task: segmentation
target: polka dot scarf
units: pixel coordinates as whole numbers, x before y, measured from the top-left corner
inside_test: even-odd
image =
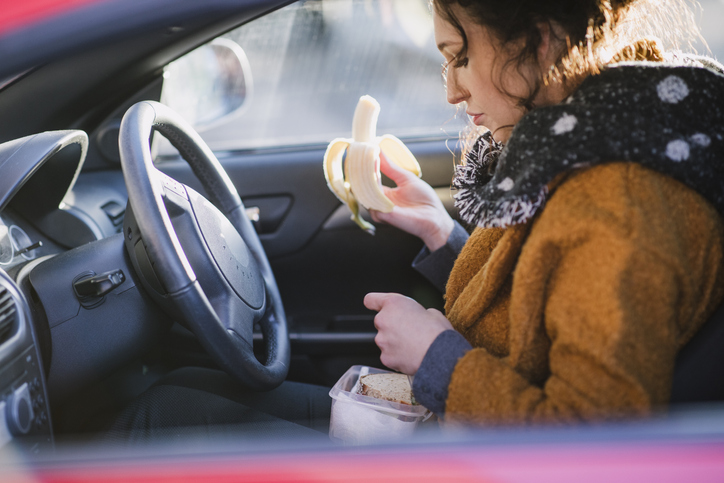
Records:
[[[615,64],[598,75],[587,78],[574,93],[561,104],[535,109],[520,120],[505,147],[493,140],[489,132],[480,137],[466,157],[466,162],[457,168],[453,186],[457,191],[454,202],[465,222],[483,227],[505,227],[527,221],[543,207],[548,193],[546,185],[560,173],[612,161],[636,162],[677,179],[703,195],[724,215],[724,73],[721,66],[709,58],[682,56],[669,56],[666,63],[642,62]]]

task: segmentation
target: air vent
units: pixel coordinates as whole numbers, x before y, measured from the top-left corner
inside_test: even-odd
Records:
[[[13,329],[15,325],[15,321],[17,317],[16,303],[10,292],[4,287],[0,286],[0,345],[10,338]]]

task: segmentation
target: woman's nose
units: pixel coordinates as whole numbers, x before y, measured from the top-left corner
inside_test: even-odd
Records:
[[[447,69],[446,78],[446,83],[447,101],[451,104],[455,105],[466,100],[467,97],[464,90],[461,88],[458,77],[454,68]]]

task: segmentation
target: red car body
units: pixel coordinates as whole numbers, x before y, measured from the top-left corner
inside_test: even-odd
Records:
[[[264,442],[254,446],[221,440],[218,445],[200,448],[184,443],[111,452],[106,448],[95,451],[86,447],[66,448],[56,454],[36,459],[3,450],[6,456],[0,463],[0,481],[85,482],[333,482],[481,482],[608,482],[612,481],[701,482],[724,481],[724,408],[715,407],[695,407],[651,420],[569,428],[539,427],[527,429],[490,429],[438,435],[407,444],[354,447],[342,447],[321,443],[309,444],[291,441]],[[132,14],[146,2],[122,0],[1,0],[0,5],[0,69],[4,78],[102,37],[98,30],[88,33],[78,28],[78,39],[62,38],[69,31],[58,27],[61,23],[79,21],[91,14],[97,21],[113,22],[114,18],[103,12],[116,10]],[[202,2],[178,2],[181,13],[188,16],[208,8],[223,9],[229,2]],[[123,35],[140,26],[127,23],[127,31],[111,31],[109,35]],[[21,39],[36,39],[34,45],[22,44]],[[173,8],[173,2],[164,2],[164,8]]]

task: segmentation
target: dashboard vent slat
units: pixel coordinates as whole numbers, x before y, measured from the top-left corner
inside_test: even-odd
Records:
[[[9,291],[4,287],[0,286],[0,345],[10,338],[15,322],[17,315],[17,311],[15,301]]]

